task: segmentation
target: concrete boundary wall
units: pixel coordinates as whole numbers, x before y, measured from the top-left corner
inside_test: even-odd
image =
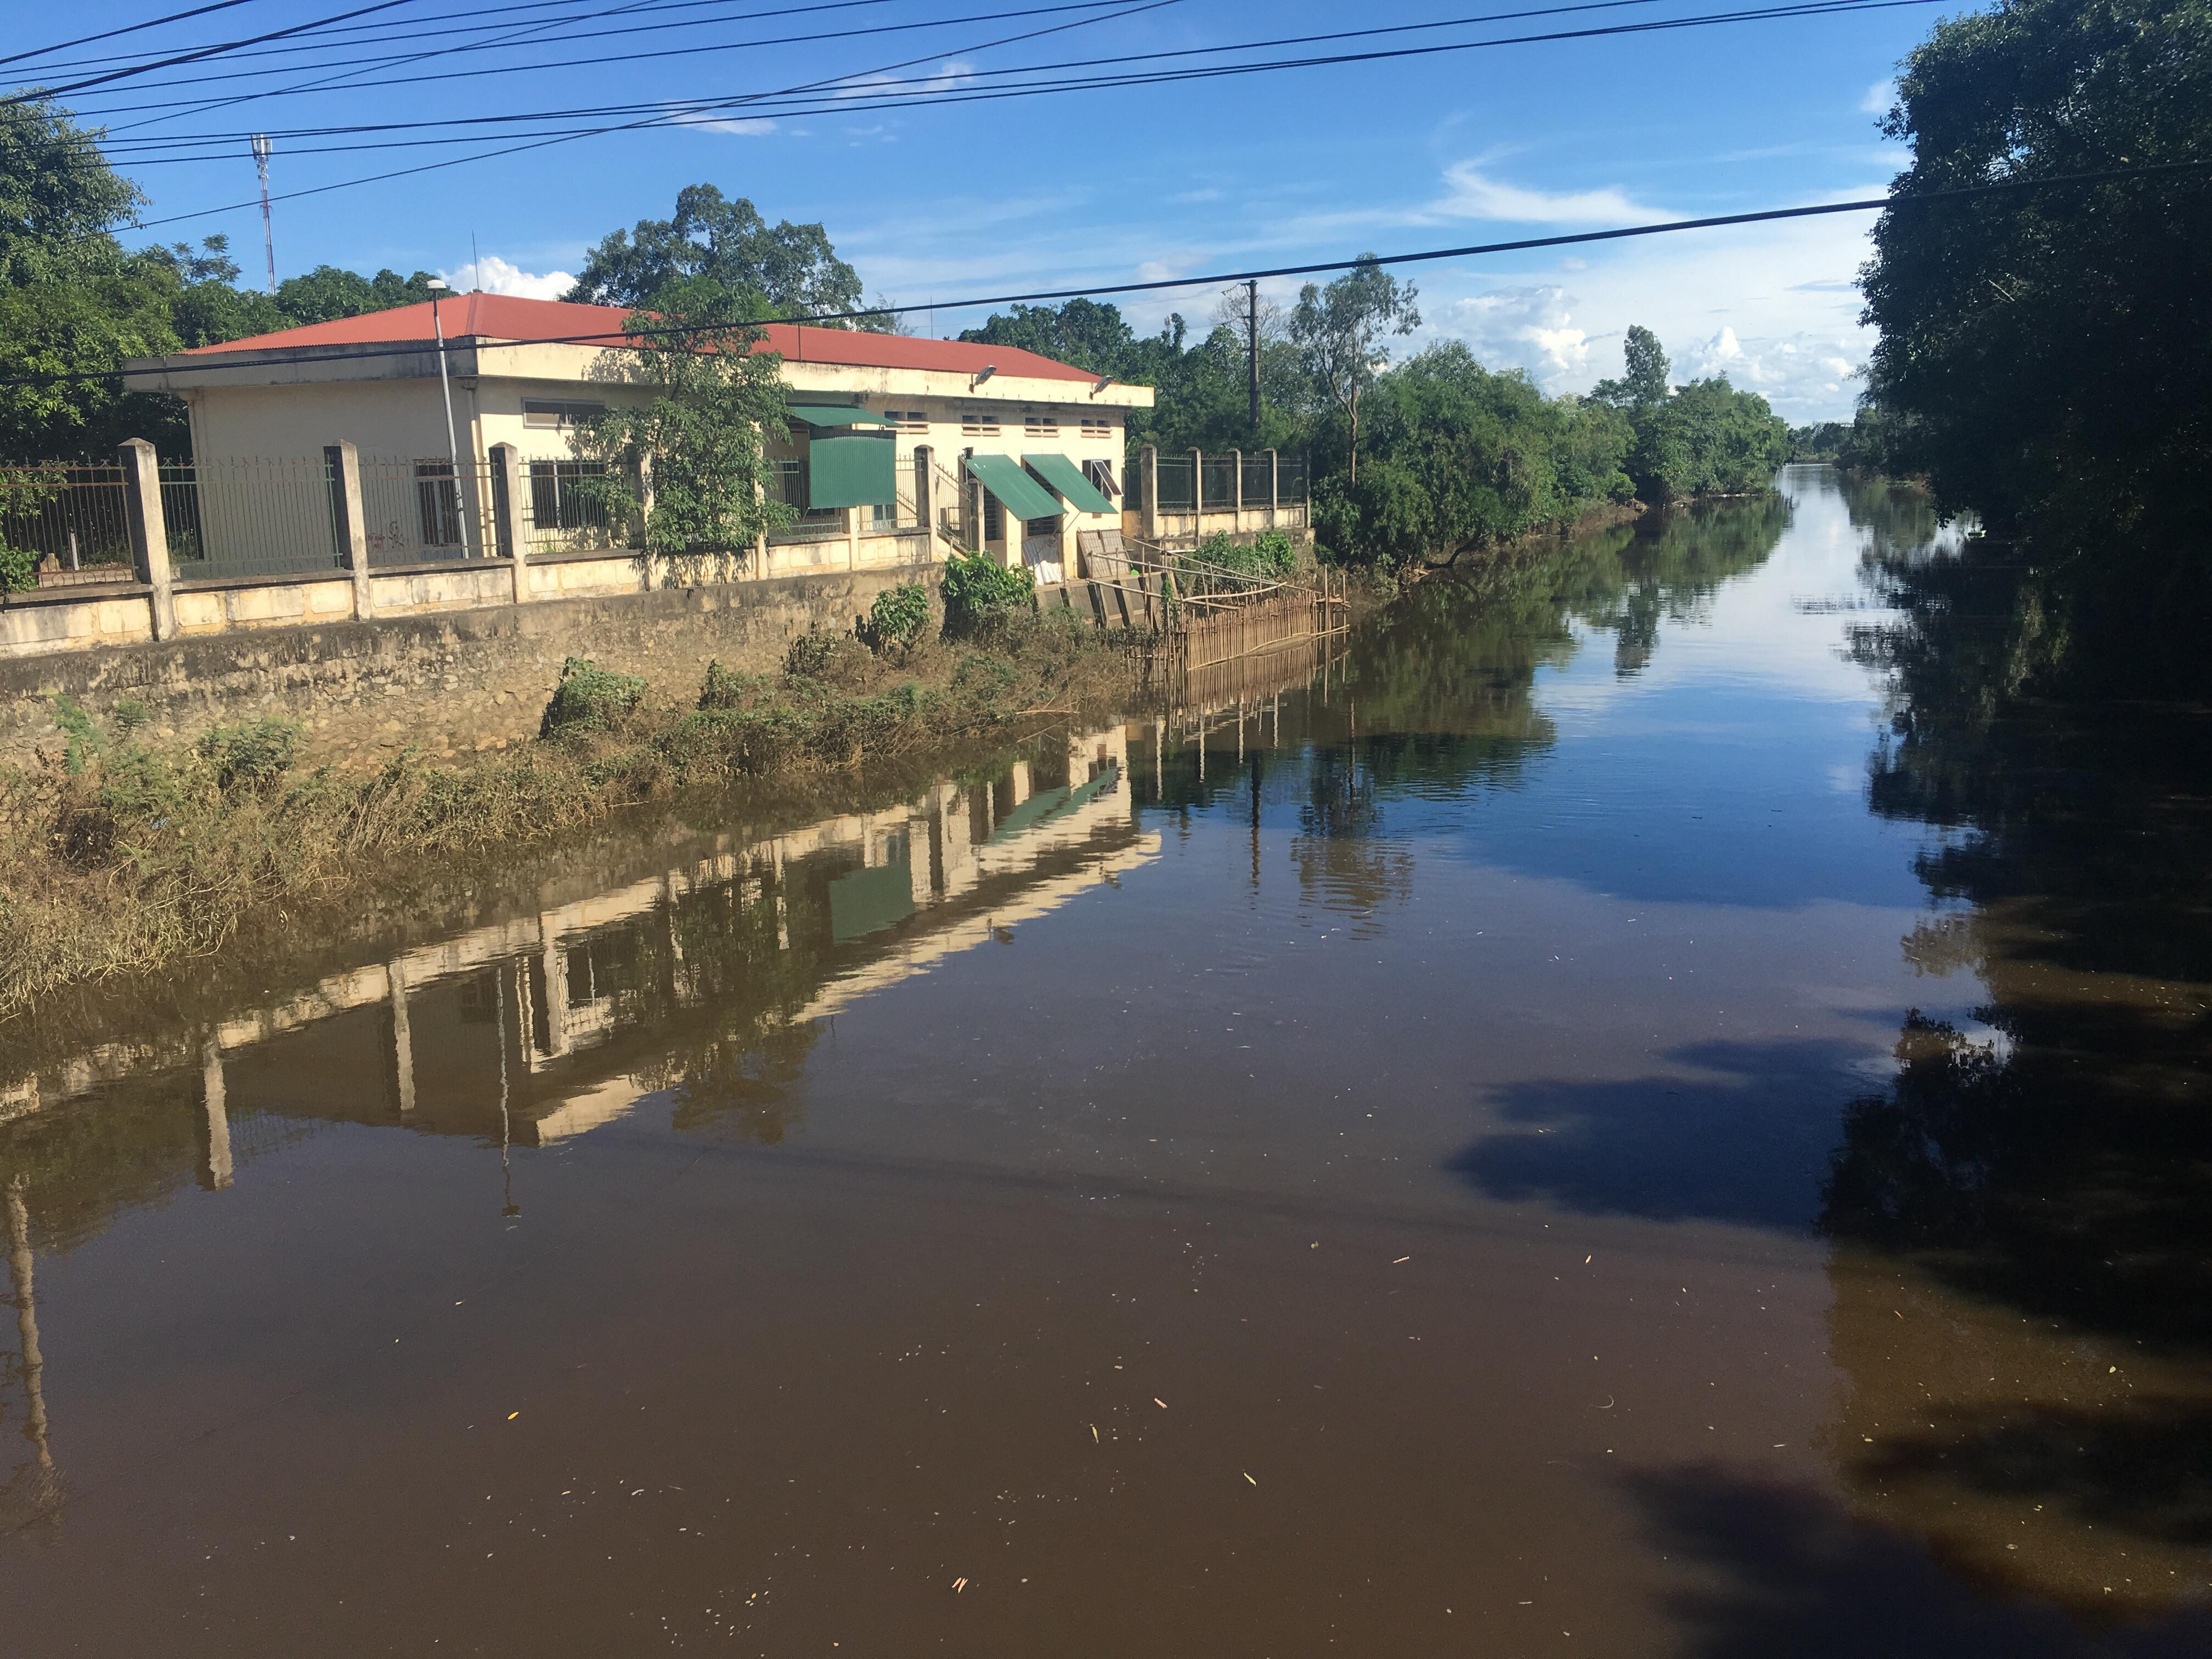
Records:
[[[643,562],[634,555],[569,556],[531,561],[533,603],[511,603],[512,568],[503,560],[371,574],[376,613],[365,622],[349,617],[352,573],[305,580],[211,583],[176,588],[177,637],[153,641],[146,598],[124,590],[9,606],[0,617],[47,617],[60,610],[82,644],[0,658],[0,761],[27,764],[62,741],[54,699],[66,695],[103,720],[125,701],[143,705],[155,735],[180,738],[240,717],[283,714],[306,724],[310,758],[373,766],[406,743],[436,758],[503,746],[533,737],[565,658],[586,657],[610,671],[644,675],[658,696],[695,697],[710,659],[749,672],[780,666],[791,639],[811,628],[848,630],[884,588],[916,580],[936,589],[942,567],[927,562],[642,590]]]

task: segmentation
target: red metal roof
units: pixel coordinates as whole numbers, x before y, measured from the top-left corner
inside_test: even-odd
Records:
[[[946,371],[972,375],[988,365],[1010,376],[1087,381],[1096,378],[1087,371],[1017,348],[782,324],[768,325],[765,339],[756,349],[777,351],[790,362]],[[482,293],[470,293],[436,301],[447,339],[615,343],[630,313],[627,309]],[[414,343],[434,338],[431,301],[302,326],[191,349],[179,355],[200,356],[305,348]]]

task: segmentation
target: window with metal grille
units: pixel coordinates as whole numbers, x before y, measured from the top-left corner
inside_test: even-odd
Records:
[[[1059,429],[1056,416],[1047,415],[1028,415],[1024,416],[1025,435],[1031,437],[1057,437]]]
[[[1111,422],[1103,416],[1084,416],[1080,422],[1080,436],[1110,441],[1114,429]]]
[[[1057,538],[1060,529],[1060,520],[1056,517],[1028,520],[1024,523],[1024,537],[1048,538]]]
[[[462,545],[460,507],[453,465],[449,460],[418,461],[415,466],[420,536],[424,548],[447,548]]]
[[[962,411],[962,428],[964,435],[996,435],[1000,429],[998,416],[994,411],[972,410]]]
[[[609,518],[605,501],[578,489],[580,480],[605,477],[607,464],[593,461],[532,461],[529,465],[532,522],[538,531],[575,531],[606,528]]]
[[[983,507],[984,537],[986,540],[999,538],[1003,535],[1003,518],[1000,502],[987,490],[983,495]]]
[[[523,403],[524,425],[529,428],[569,428],[604,416],[607,408],[603,403],[568,400],[525,399]]]
[[[809,526],[843,524],[844,509],[837,507],[812,508],[808,505],[811,498],[811,469],[806,458],[772,458],[781,483],[781,500],[797,513],[799,524]]]
[[[1121,492],[1114,477],[1113,464],[1106,459],[1089,459],[1081,463],[1085,478],[1109,497],[1119,495]]]
[[[884,418],[896,423],[896,430],[907,433],[927,433],[929,422],[927,414],[923,411],[886,410],[884,413]]]

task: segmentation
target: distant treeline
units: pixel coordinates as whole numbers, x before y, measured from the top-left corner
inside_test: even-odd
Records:
[[[1589,398],[1546,397],[1522,372],[1488,370],[1460,343],[1437,343],[1394,367],[1386,339],[1419,325],[1413,289],[1367,263],[1324,288],[1310,284],[1289,313],[1263,300],[1259,308],[1261,419],[1250,421],[1251,307],[1227,301],[1200,339],[1178,314],[1156,336],[1137,336],[1115,307],[1083,299],[996,314],[961,337],[1024,348],[1158,391],[1157,408],[1133,416],[1130,441],[1170,451],[1273,448],[1308,452],[1314,464],[1314,521],[1322,545],[1344,562],[1385,567],[1442,560],[1577,521],[1593,507],[1640,500],[1652,504],[1765,490],[1790,450],[1790,431],[1763,399],[1717,378],[1672,386],[1667,356],[1649,329],[1629,330],[1624,377],[1601,382]]]

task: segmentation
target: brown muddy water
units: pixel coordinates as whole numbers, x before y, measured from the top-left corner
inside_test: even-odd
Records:
[[[1778,501],[1736,504],[1577,546],[1508,581],[1425,584],[1333,656],[1261,665],[1164,719],[1058,734],[911,799],[810,824],[694,822],[561,864],[529,904],[380,961],[349,955],[180,1023],[151,1017],[0,1087],[0,1163],[15,1316],[0,1382],[0,1650],[9,1655],[1316,1655],[2183,1654],[2212,1649],[2212,1330],[2207,1328],[2203,841],[2169,739],[1990,726],[1973,678],[1973,606],[1939,603],[1956,550],[1910,500],[1798,469]]]

